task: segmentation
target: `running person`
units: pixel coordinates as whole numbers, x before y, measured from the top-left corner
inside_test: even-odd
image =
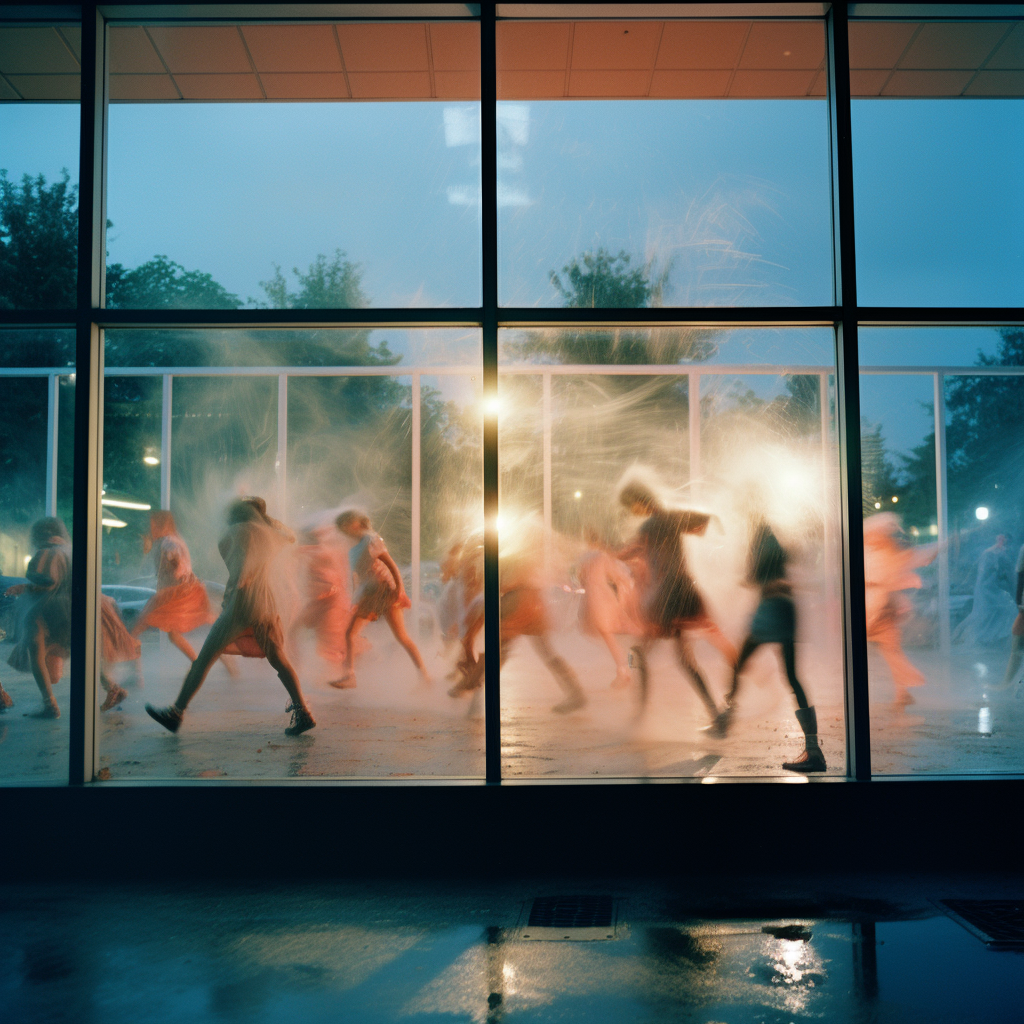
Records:
[[[304,700],[297,677],[284,651],[283,629],[270,584],[270,565],[275,555],[286,545],[294,542],[294,535],[281,523],[267,516],[265,502],[258,496],[235,500],[227,511],[228,528],[218,545],[229,572],[221,613],[214,623],[173,704],[162,708],[146,705],[147,713],[171,732],[177,732],[189,703],[201,686],[213,663],[230,645],[237,644],[244,654],[265,656],[276,671],[291,699],[288,709],[292,711],[291,725],[284,731],[291,736],[310,730],[316,724]]]

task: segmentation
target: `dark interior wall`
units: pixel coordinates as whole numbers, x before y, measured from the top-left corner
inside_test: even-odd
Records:
[[[91,786],[80,788],[13,788],[0,790],[0,862],[8,879],[95,879],[115,865],[120,878],[185,878],[398,876],[510,877],[535,873],[681,873],[706,870],[915,871],[950,869],[1017,869],[1020,865],[1018,827],[1024,779],[947,780],[791,784],[741,783],[516,784],[491,787],[480,784],[289,785]]]

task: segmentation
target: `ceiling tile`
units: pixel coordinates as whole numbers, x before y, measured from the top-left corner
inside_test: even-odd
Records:
[[[855,97],[871,97],[878,96],[886,82],[892,72],[888,69],[870,69],[862,70],[856,69],[850,71],[850,83],[851,95]]]
[[[1017,23],[1011,33],[999,46],[986,66],[986,70],[994,69],[1017,70],[1024,69],[1024,23]]]
[[[434,74],[436,96],[440,99],[467,100],[479,100],[481,93],[480,71],[439,71]]]
[[[152,74],[167,73],[144,29],[140,27],[113,27],[109,28],[109,60],[111,74]]]
[[[1015,97],[1024,97],[1024,70],[985,70],[980,72],[964,93],[968,96]]]
[[[649,69],[653,67],[663,23],[650,21],[638,22],[617,21],[613,22],[581,21],[575,23],[572,47],[572,69],[602,70]]]
[[[806,96],[817,72],[806,70],[737,70],[728,96],[735,98],[797,98]]]
[[[497,95],[499,100],[515,100],[560,98],[564,97],[565,72],[547,70],[527,71],[513,70],[511,71],[499,71],[497,77]]]
[[[0,72],[12,74],[74,74],[80,72],[79,64],[53,28],[0,27]]]
[[[819,70],[816,75],[808,91],[808,96],[818,98],[827,96],[827,76],[824,70]]]
[[[701,98],[724,97],[732,72],[728,70],[655,70],[649,96],[655,98]]]
[[[851,67],[858,69],[888,69],[893,68],[918,28],[918,23],[898,22],[870,22],[852,21],[849,25],[849,47]]]
[[[333,30],[330,25],[246,25],[241,29],[258,72],[283,73],[342,72],[343,70]]]
[[[5,79],[0,78],[0,100],[13,100],[15,101],[21,98],[17,92],[12,87],[8,85]]]
[[[743,69],[785,70],[794,69],[816,69],[822,64],[825,54],[825,35],[823,22],[786,21],[782,22],[753,22],[739,65]]]
[[[234,73],[251,73],[251,67],[237,29],[232,26],[152,26],[148,31],[171,73],[213,74]]]
[[[174,79],[184,98],[188,100],[263,100],[263,95],[255,75],[247,74],[175,74]]]
[[[80,62],[81,58],[81,30],[80,26],[74,25],[69,26],[60,26],[59,31],[71,48],[77,60]]]
[[[419,23],[374,23],[370,24],[338,24],[337,29],[341,43],[345,64],[348,71],[367,72],[396,71],[402,72],[427,71],[428,65],[425,24]]]
[[[571,24],[567,22],[498,22],[496,37],[497,65],[498,71],[541,70],[552,70],[563,69],[567,66]]]
[[[454,72],[480,72],[480,30],[479,23],[453,22],[451,23],[433,23],[429,25],[433,66],[435,71]]]
[[[345,75],[340,72],[302,73],[265,73],[260,76],[268,99],[311,100],[326,100],[349,99],[349,94]]]
[[[952,70],[946,71],[912,71],[896,70],[881,95],[893,97],[950,97],[959,95],[972,77],[972,72]]]
[[[110,74],[110,101],[131,101],[180,100],[179,94],[170,76],[165,73],[152,75],[134,74]]]
[[[929,23],[924,25],[900,63],[900,69],[976,69],[989,55],[1008,28],[1007,23],[977,22]]]
[[[12,84],[26,100],[51,100],[58,101],[80,99],[80,75],[35,75],[7,76]]]
[[[570,75],[569,95],[573,97],[608,98],[641,98],[647,94],[652,71],[645,70],[573,70]]]
[[[431,99],[429,72],[349,73],[353,96],[357,99],[380,99],[384,100],[419,99]]]
[[[667,22],[657,56],[657,69],[730,69],[736,66],[750,23],[741,21],[703,22]]]

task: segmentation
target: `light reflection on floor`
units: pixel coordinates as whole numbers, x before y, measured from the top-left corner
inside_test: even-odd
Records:
[[[687,903],[707,909],[707,895],[621,880],[604,883],[617,897],[619,927],[612,941],[522,941],[518,936],[529,897],[574,883],[544,881],[491,887],[485,885],[328,883],[302,886],[2,886],[0,898],[0,1019],[29,1023],[65,1020],[150,1022],[417,1021],[475,1022],[558,1021],[737,1024],[825,1021],[840,1024],[1002,1024],[1024,1005],[1024,955],[993,951],[923,899],[921,884],[889,886],[891,899],[798,898],[793,906],[825,915],[760,918],[729,914],[730,896],[714,897],[723,913],[711,919],[680,913]],[[739,879],[734,909],[786,905],[786,896],[764,899],[749,895],[760,883]],[[957,889],[946,882],[939,896]]]

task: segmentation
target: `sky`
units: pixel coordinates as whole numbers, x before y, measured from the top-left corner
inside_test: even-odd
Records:
[[[158,254],[211,275],[244,301],[263,299],[260,282],[340,248],[363,268],[363,288],[373,306],[477,305],[480,300],[479,105],[438,103],[115,104],[110,107],[108,173],[109,259],[133,268]],[[610,101],[505,103],[499,105],[499,273],[502,304],[541,307],[561,304],[548,276],[578,254],[602,246],[666,275],[666,304],[830,304],[832,297],[827,123],[823,100],[789,101]],[[866,305],[1024,305],[1024,100],[878,100],[853,104],[856,231],[859,300]],[[25,173],[57,177],[64,166],[77,178],[77,106],[0,104],[0,164],[14,179]],[[978,349],[995,350],[994,330],[862,331],[863,364],[973,363]],[[882,426],[892,447],[907,452],[931,426],[914,390],[928,379],[876,378],[864,388],[863,415]],[[830,360],[829,344],[805,331],[750,333],[733,346],[745,363]]]

